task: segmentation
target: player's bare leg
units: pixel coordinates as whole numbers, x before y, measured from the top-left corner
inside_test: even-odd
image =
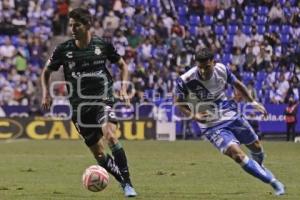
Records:
[[[226,155],[233,159],[236,162],[241,165],[242,168],[248,173],[266,183],[271,185],[275,191],[276,196],[277,195],[283,195],[285,192],[284,185],[275,178],[272,173],[270,173],[267,171],[260,165],[254,160],[248,157],[243,151],[238,144],[231,144],[224,153]]]
[[[126,197],[135,197],[137,194],[134,189],[131,182],[130,177],[129,171],[127,163],[127,158],[124,150],[121,145],[119,141],[116,137],[116,133],[117,127],[114,123],[108,122],[102,125],[102,131],[105,138],[111,150],[114,157],[115,162],[118,167],[119,168],[123,178],[124,178],[124,182],[121,185],[124,191]]]

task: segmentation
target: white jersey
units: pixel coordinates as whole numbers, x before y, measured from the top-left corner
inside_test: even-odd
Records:
[[[176,90],[176,96],[179,102],[187,102],[190,109],[194,112],[206,112],[211,113],[213,117],[209,119],[204,123],[199,123],[200,128],[209,128],[223,123],[229,120],[233,120],[237,118],[237,104],[232,100],[228,100],[225,94],[226,84],[233,84],[237,79],[226,66],[220,63],[216,63],[214,67],[213,73],[210,79],[205,81],[200,79],[200,73],[197,66],[194,67],[179,77],[177,81]]]

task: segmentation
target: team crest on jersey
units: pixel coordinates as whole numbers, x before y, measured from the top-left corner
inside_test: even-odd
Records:
[[[68,61],[68,65],[69,69],[71,69],[76,65],[74,61],[70,61],[69,63]]]
[[[67,52],[66,57],[69,58],[73,58],[73,52]]]
[[[95,52],[94,52],[96,55],[100,55],[101,53],[101,49],[97,46],[96,45]]]

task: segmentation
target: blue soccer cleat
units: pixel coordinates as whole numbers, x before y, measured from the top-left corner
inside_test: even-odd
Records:
[[[130,184],[126,183],[123,187],[122,185],[125,197],[133,197],[137,196],[137,194],[135,190]]]
[[[277,196],[284,195],[285,193],[285,187],[280,181],[276,180],[272,182],[271,181],[271,185],[275,191],[275,195]]]

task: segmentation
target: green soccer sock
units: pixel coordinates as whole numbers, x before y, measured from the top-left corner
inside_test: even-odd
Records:
[[[97,161],[99,165],[103,167],[111,174],[112,174],[119,183],[124,184],[124,179],[120,171],[120,170],[115,161],[109,154],[105,154],[104,156],[98,158]]]
[[[110,147],[111,150],[115,160],[115,162],[119,168],[121,173],[125,180],[125,182],[131,184],[129,185],[133,185],[131,183],[129,171],[127,163],[127,158],[124,150],[120,142],[117,143],[111,146]]]

